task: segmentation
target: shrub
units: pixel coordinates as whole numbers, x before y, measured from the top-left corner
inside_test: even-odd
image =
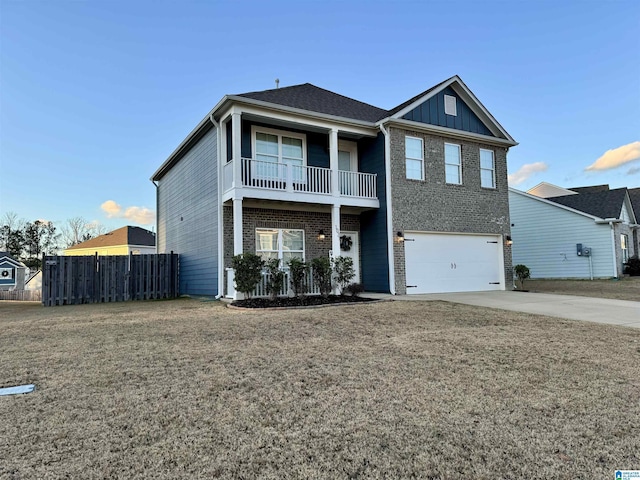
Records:
[[[235,279],[236,289],[242,293],[248,298],[251,298],[252,293],[261,279],[262,269],[264,266],[264,262],[260,256],[250,253],[245,253],[234,256],[232,259],[232,266],[235,271]]]
[[[364,286],[360,283],[352,283],[347,286],[344,290],[352,296],[359,296],[364,290]]]
[[[289,268],[290,283],[295,297],[299,297],[306,293],[306,287],[305,282],[308,269],[308,265],[297,257],[292,257],[287,264]]]
[[[524,281],[529,278],[530,278],[530,272],[529,268],[524,265],[520,264],[519,264],[514,267],[514,272],[516,276],[520,282],[520,289],[524,289]]]
[[[327,257],[319,257],[312,260],[311,264],[313,279],[315,284],[324,298],[328,297],[332,289],[332,271],[331,260]]]
[[[637,256],[631,256],[628,260],[624,265],[624,273],[633,276],[640,276],[640,258]]]
[[[352,258],[339,256],[334,258],[333,267],[336,284],[340,287],[341,295],[344,295],[345,288],[349,285],[355,276]]]
[[[276,258],[271,258],[265,262],[265,270],[268,275],[268,279],[266,285],[266,290],[273,300],[277,298],[284,285],[285,274],[280,267],[280,259]]]

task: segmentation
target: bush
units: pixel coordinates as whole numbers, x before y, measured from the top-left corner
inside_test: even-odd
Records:
[[[328,297],[332,289],[332,271],[331,260],[327,257],[320,257],[318,258],[314,258],[311,263],[313,279],[321,294],[324,298]]]
[[[628,260],[624,265],[624,273],[633,276],[640,276],[640,258],[637,256],[631,256]]]
[[[236,289],[240,292],[244,294],[246,298],[250,298],[257,285],[261,279],[262,271],[264,266],[264,262],[260,256],[250,253],[244,253],[234,256],[232,259],[232,266],[235,271],[235,279]]]
[[[340,287],[341,293],[339,294],[344,295],[345,289],[351,282],[355,276],[352,258],[339,256],[334,258],[333,267],[336,284]]]
[[[295,297],[303,296],[306,291],[306,287],[305,282],[308,269],[308,265],[297,257],[292,257],[287,264],[289,268],[290,283]]]
[[[360,283],[352,283],[345,288],[344,291],[352,296],[357,296],[363,292],[364,292],[364,288],[362,284]]]
[[[266,290],[273,300],[277,298],[284,285],[285,273],[280,268],[280,259],[276,258],[272,258],[265,262],[265,270],[268,275],[266,285]]]
[[[514,267],[514,272],[516,276],[520,282],[520,289],[524,290],[524,281],[529,278],[530,278],[530,272],[529,268],[524,265],[520,264],[519,264]]]

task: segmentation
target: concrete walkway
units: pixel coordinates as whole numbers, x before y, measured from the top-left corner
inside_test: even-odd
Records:
[[[399,295],[364,294],[369,297],[393,299],[398,301],[437,300],[529,313],[552,316],[562,318],[633,327],[640,328],[640,302],[587,297],[512,291],[490,291],[488,292],[472,292],[433,294]]]

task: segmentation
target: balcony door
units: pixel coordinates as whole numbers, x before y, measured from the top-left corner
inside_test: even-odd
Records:
[[[354,142],[343,140],[338,141],[338,164],[340,184],[340,193],[343,195],[355,195],[357,187],[357,176],[353,175],[353,173],[357,172],[357,144]]]

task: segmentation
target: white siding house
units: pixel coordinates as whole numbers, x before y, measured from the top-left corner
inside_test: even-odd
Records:
[[[609,223],[596,223],[602,219],[512,188],[509,193],[510,215],[512,225],[511,234],[513,240],[512,251],[513,265],[523,264],[530,268],[532,278],[607,278],[617,276],[613,229]],[[577,256],[577,244],[591,248],[591,257]]]

